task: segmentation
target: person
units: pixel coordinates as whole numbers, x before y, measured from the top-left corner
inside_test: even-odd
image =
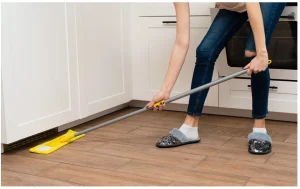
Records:
[[[255,154],[266,154],[271,152],[272,141],[271,137],[267,134],[266,128],[265,119],[268,114],[268,99],[270,80],[270,75],[268,67],[268,55],[267,48],[274,30],[286,3],[246,2],[241,2],[237,3],[216,3],[216,6],[219,10],[208,31],[196,50],[196,59],[191,86],[192,89],[205,84],[211,82],[215,62],[222,50],[233,36],[245,23],[250,24],[251,30],[245,45],[245,57],[249,62],[243,69],[248,69],[247,73],[251,78],[252,104],[252,116],[254,120],[253,131],[248,136],[248,152]],[[159,111],[166,107],[165,103],[161,103],[158,107],[152,107],[155,103],[165,99],[168,99],[177,79],[184,62],[189,47],[190,35],[190,16],[189,3],[174,3],[177,23],[176,28],[176,39],[171,56],[167,73],[160,90],[146,106],[153,109],[153,111]],[[157,147],[174,147],[186,144],[199,142],[198,127],[199,119],[202,113],[203,106],[209,89],[190,95],[186,118],[179,129],[175,128],[171,130],[167,136],[163,136],[156,144]]]

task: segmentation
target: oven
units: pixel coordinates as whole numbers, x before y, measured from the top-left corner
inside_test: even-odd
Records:
[[[273,33],[268,47],[268,51],[269,59],[272,60],[272,64],[269,66],[270,70],[270,74],[271,80],[288,81],[297,81],[297,3],[287,3],[287,4],[275,29]],[[222,77],[239,71],[249,62],[244,58],[245,44],[249,33],[251,30],[250,25],[247,21],[242,27],[233,37],[226,46],[220,54],[218,59],[216,62],[216,67],[218,70],[219,76]],[[215,8],[211,8],[211,15],[212,21],[217,13],[219,9]],[[247,74],[240,76],[240,78],[249,78]]]

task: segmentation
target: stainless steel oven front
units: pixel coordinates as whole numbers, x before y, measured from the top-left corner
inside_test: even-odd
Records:
[[[297,7],[294,3],[292,6],[287,5],[284,10],[274,32],[273,32],[270,43],[268,49],[269,58],[272,60],[272,64],[270,66],[270,76],[272,80],[280,80],[297,81]],[[245,23],[243,27],[237,32],[231,40],[226,46],[220,54],[218,59],[216,62],[216,67],[218,70],[220,78],[221,77],[240,71],[243,66],[247,64],[246,60],[244,57],[244,49],[248,34],[250,30],[249,23]],[[213,21],[219,9],[213,8],[211,10],[211,17]],[[239,77],[245,78],[250,77],[245,74]]]

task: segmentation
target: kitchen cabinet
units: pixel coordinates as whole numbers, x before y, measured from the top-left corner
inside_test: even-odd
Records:
[[[2,3],[2,64],[2,88],[3,92],[2,101],[3,108],[2,135],[2,143],[7,144],[62,125],[88,116],[127,102],[131,100],[130,75],[130,70],[129,25],[129,6],[117,3]]]
[[[75,3],[76,21],[77,43],[78,68],[80,103],[80,119],[88,116],[108,109],[115,106],[122,104],[131,100],[130,75],[131,64],[129,56],[130,56],[130,51],[128,43],[129,27],[129,22],[128,5],[117,3]]]
[[[2,143],[10,143],[58,126],[74,120],[78,119],[79,115],[76,62],[76,52],[74,44],[75,27],[72,19],[73,15],[69,10],[70,6],[63,3],[3,3],[1,20],[2,22],[2,57],[1,61],[2,69],[2,91],[3,89],[2,104],[4,113],[5,121],[2,126]]]
[[[176,36],[176,17],[136,17],[136,25],[132,25],[132,38],[135,40],[132,40],[132,75],[133,99],[149,101],[159,91],[168,68],[170,57]],[[190,46],[181,72],[172,92],[171,96],[181,93],[190,89],[191,82],[196,58],[196,49],[199,44],[205,35],[211,22],[209,16],[196,16],[190,18],[191,25],[190,26]],[[218,86],[210,88],[207,99],[205,103],[206,106],[218,106]],[[189,97],[177,100],[175,103],[187,104]],[[214,70],[213,80],[218,79],[217,70]]]

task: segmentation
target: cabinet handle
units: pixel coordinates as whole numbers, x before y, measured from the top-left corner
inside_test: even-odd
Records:
[[[169,24],[173,23],[174,24],[175,23],[176,25],[177,21],[162,21],[163,24]]]
[[[275,86],[271,86],[268,88],[273,89],[277,89],[279,88]],[[251,85],[248,85],[248,87],[251,87]]]

